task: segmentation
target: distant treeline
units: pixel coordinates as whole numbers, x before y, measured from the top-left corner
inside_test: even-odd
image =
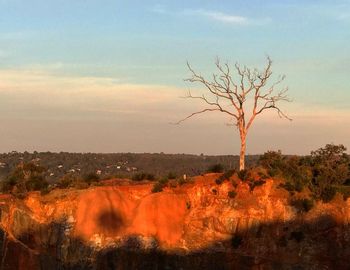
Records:
[[[239,180],[247,183],[252,191],[256,186],[263,185],[267,178],[275,180],[280,182],[279,187],[288,190],[292,197],[292,205],[303,211],[307,211],[311,209],[315,201],[321,200],[325,202],[331,201],[337,193],[341,194],[345,200],[350,197],[350,158],[344,145],[327,144],[325,147],[317,149],[306,156],[296,156],[284,155],[279,151],[268,151],[262,155],[248,156],[247,161],[248,169],[238,171],[239,156],[218,156],[171,154],[145,154],[121,153],[117,154],[71,153],[37,153],[23,153],[13,152],[0,155],[0,165],[2,176],[0,183],[0,192],[14,194],[19,197],[24,197],[30,191],[40,191],[44,194],[58,188],[86,188],[92,185],[103,185],[102,179],[123,178],[129,178],[136,182],[143,181],[154,181],[152,192],[160,192],[165,187],[175,187],[192,181],[192,176],[209,172],[220,173],[215,182],[219,185],[226,181],[231,181],[233,187],[237,187]],[[236,192],[233,188],[228,195],[231,199],[235,197]]]
[[[154,153],[112,153],[108,154],[102,153],[74,153],[62,152],[58,153],[48,152],[14,152],[0,154],[0,179],[5,179],[19,164],[30,162],[41,166],[44,170],[43,174],[49,183],[55,183],[64,176],[68,174],[83,177],[90,174],[96,174],[101,178],[125,177],[132,178],[134,174],[145,173],[150,173],[158,177],[172,173],[178,175],[186,174],[189,176],[198,175],[207,171],[209,167],[215,164],[221,164],[225,170],[232,169],[237,169],[239,157],[230,155],[213,156],[205,155],[174,154]],[[254,166],[259,158],[259,155],[252,155],[247,157],[248,166]]]

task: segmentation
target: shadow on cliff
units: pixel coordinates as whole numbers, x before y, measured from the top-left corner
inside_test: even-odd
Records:
[[[252,225],[249,229],[234,231],[230,240],[214,242],[200,249],[191,251],[179,250],[175,252],[169,252],[158,248],[156,242],[152,246],[146,245],[142,237],[136,236],[130,236],[114,246],[98,249],[91,247],[81,239],[69,237],[66,233],[71,225],[64,220],[61,222],[34,226],[29,230],[17,236],[17,240],[13,240],[0,228],[0,270],[27,269],[54,270],[70,269],[74,270],[87,269],[109,270],[156,269],[202,269],[301,269],[350,269],[350,227],[344,224],[340,224],[330,215],[325,214],[314,220],[306,223],[301,214],[296,220],[288,222],[263,223]],[[124,223],[118,214],[107,212],[100,217],[101,226],[106,226],[106,230],[113,230],[114,226],[119,227]]]
[[[104,211],[98,215],[97,220],[97,224],[101,229],[104,233],[106,235],[116,235],[121,229],[124,225],[124,221],[120,213],[114,210],[107,210],[109,211]]]

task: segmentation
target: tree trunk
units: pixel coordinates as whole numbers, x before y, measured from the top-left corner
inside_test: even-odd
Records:
[[[241,142],[240,159],[240,165],[239,169],[240,171],[245,169],[245,160],[246,144],[246,135],[247,134],[243,133],[241,135]]]

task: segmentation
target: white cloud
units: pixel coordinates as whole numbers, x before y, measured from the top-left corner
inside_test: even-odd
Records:
[[[249,19],[246,17],[235,15],[228,14],[220,12],[215,11],[199,10],[195,10],[197,11],[193,11],[193,13],[202,16],[209,18],[209,19],[225,23],[232,24],[239,24],[237,25],[247,24],[249,23]]]
[[[187,9],[182,12],[182,14],[190,16],[199,16],[214,21],[229,25],[259,25],[266,24],[270,22],[271,22],[271,18],[252,18],[240,15],[234,14],[230,14],[218,11],[212,10],[196,9],[198,10]]]

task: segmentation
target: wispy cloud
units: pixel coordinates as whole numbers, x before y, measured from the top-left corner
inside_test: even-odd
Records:
[[[2,112],[2,116],[9,116],[14,114],[13,108],[27,108],[26,115],[28,116],[39,109],[43,111],[57,112],[63,113],[69,111],[72,115],[84,112],[113,112],[118,113],[120,117],[126,112],[144,116],[146,111],[150,115],[156,115],[161,111],[167,111],[172,110],[171,104],[176,101],[183,91],[177,88],[168,86],[124,83],[115,78],[91,77],[57,76],[48,71],[37,69],[33,70],[0,70],[0,75],[2,82],[0,86],[0,107]],[[50,117],[48,112],[45,116]],[[131,111],[130,108],[136,108]],[[74,108],[73,113],[71,108]]]
[[[215,10],[197,9],[185,9],[181,11],[171,11],[167,9],[164,5],[157,4],[150,8],[151,13],[164,14],[178,16],[195,16],[205,18],[209,20],[218,22],[229,25],[257,25],[269,23],[272,20],[269,18],[252,18],[236,14],[225,13],[220,11]]]
[[[238,24],[240,25],[249,23],[249,19],[246,17],[240,16],[238,15],[228,14],[216,11],[198,10],[193,10],[191,11],[187,11],[190,13],[209,18],[209,19],[225,23],[232,24]]]
[[[269,23],[271,20],[271,18],[251,18],[249,17],[236,14],[231,14],[213,10],[195,9],[197,10],[185,10],[184,9],[183,14],[191,16],[198,16],[214,21],[229,25],[259,25]]]

